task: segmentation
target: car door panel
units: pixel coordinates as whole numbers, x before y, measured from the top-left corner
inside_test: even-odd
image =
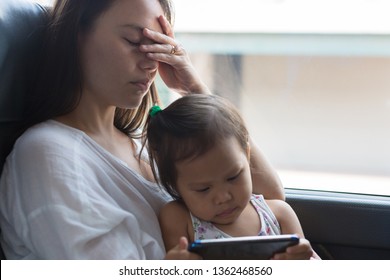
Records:
[[[303,190],[286,189],[286,199],[298,215],[306,237],[310,241],[317,252],[324,259],[390,259],[390,198],[383,196],[377,196]]]

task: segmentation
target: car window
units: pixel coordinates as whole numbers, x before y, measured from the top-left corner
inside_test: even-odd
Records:
[[[369,1],[365,0],[243,0],[239,1],[213,0],[175,0],[176,14],[176,36],[190,54],[192,61],[206,83],[214,93],[227,97],[237,105],[245,118],[252,136],[279,174],[286,188],[296,188],[383,195],[390,195],[390,55],[390,22],[386,16],[390,4],[384,0]],[[168,104],[174,98],[160,81],[159,86],[164,103]],[[46,4],[52,1],[37,1]]]

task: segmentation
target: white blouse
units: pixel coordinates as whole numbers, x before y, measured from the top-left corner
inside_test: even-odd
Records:
[[[4,166],[0,181],[0,211],[1,243],[7,259],[163,259],[165,252],[157,217],[160,207],[170,199],[155,183],[150,182],[128,167],[116,157],[109,153],[83,132],[55,121],[51,120],[32,127],[18,139]]]

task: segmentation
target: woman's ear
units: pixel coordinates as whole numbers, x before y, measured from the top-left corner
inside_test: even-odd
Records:
[[[247,157],[250,162],[250,144],[248,140],[246,148],[247,156]]]

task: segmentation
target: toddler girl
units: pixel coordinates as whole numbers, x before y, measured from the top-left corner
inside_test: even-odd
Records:
[[[274,259],[301,259],[318,258],[303,234],[298,218],[290,206],[282,200],[265,200],[261,194],[252,194],[249,135],[243,120],[233,105],[223,98],[213,95],[194,95],[181,97],[162,111],[157,105],[152,108],[146,124],[147,146],[153,172],[159,184],[165,188],[175,200],[162,207],[159,218],[166,250],[173,248],[181,237],[185,237],[190,242],[200,239],[220,238],[242,236],[275,235],[294,233],[301,237],[299,244],[288,248],[285,252],[274,255]]]

